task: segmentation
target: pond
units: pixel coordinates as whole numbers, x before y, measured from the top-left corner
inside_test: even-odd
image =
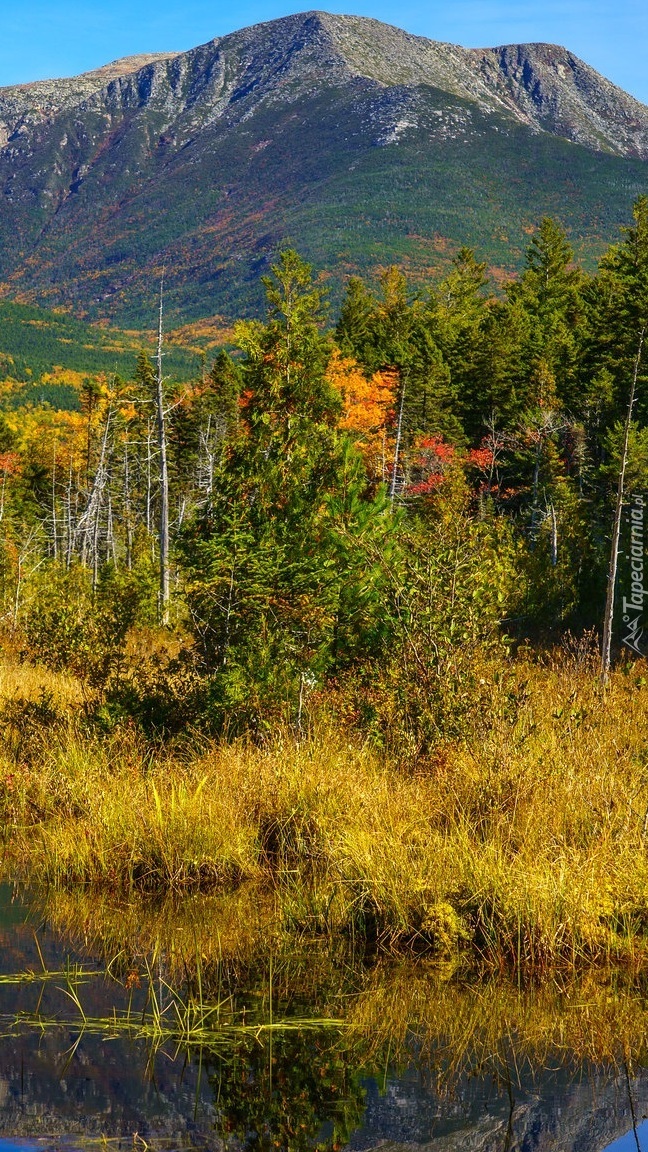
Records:
[[[237,954],[229,947],[225,903],[202,898],[182,908],[110,904],[91,895],[31,894],[7,885],[0,887],[0,1152],[16,1149],[191,1149],[309,1150],[426,1148],[426,1152],[587,1152],[648,1150],[648,1075],[643,1057],[648,1009],[640,980],[613,972],[533,989],[503,979],[475,981],[423,961],[378,961],[327,942],[304,941],[298,953],[285,953],[278,939],[269,939],[260,954],[255,936],[237,937]],[[233,920],[244,927],[244,905],[238,903]]]

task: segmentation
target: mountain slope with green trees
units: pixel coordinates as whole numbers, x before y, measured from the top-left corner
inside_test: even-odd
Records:
[[[67,107],[54,105],[37,123],[18,121],[0,151],[3,208],[0,226],[0,279],[6,296],[57,306],[135,327],[148,326],[162,267],[166,267],[167,307],[172,323],[213,315],[259,314],[263,300],[258,278],[287,243],[327,271],[336,303],[350,273],[376,277],[380,268],[398,262],[418,284],[444,274],[462,243],[476,247],[497,279],[522,268],[528,235],[543,214],[560,219],[578,255],[590,269],[647,185],[648,110],[561,47],[525,44],[477,52],[416,37],[371,20],[309,12],[251,28],[116,77],[92,93],[71,80]],[[11,89],[12,115],[20,117],[20,92]]]
[[[154,350],[155,339],[153,332],[126,332],[106,326],[93,325],[66,314],[4,300],[0,302],[0,409],[46,404],[58,409],[78,409],[80,405],[79,386],[91,377],[129,376],[132,372],[141,347]],[[201,359],[201,350],[171,343],[165,357],[166,370],[177,380],[186,380],[194,376]]]

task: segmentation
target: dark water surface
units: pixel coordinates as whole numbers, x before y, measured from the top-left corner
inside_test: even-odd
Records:
[[[280,991],[288,979],[266,972],[262,981],[248,972],[249,987],[241,987],[237,1011],[220,969],[206,967],[200,978],[203,1007],[221,997],[224,1008],[211,1017],[214,1038],[181,1037],[180,1019],[167,978],[170,960],[158,953],[147,972],[127,954],[114,953],[109,974],[100,948],[77,921],[73,933],[54,929],[47,901],[20,896],[7,884],[0,888],[0,977],[30,972],[41,975],[29,981],[0,983],[0,1152],[58,1149],[246,1149],[263,1152],[409,1147],[436,1152],[648,1152],[648,1075],[636,1053],[611,1061],[594,1061],[603,1026],[614,1039],[614,1000],[606,991],[600,1023],[581,998],[565,1008],[564,1043],[536,1044],[532,1057],[511,1030],[497,1032],[496,1052],[476,1046],[475,1036],[504,1008],[496,995],[464,993],[430,984],[430,1027],[437,1020],[445,1041],[428,1044],[419,1025],[409,1033],[398,1013],[407,1010],[415,983],[419,1017],[426,1007],[426,982],[401,971],[377,981],[372,973],[339,981],[335,1015],[355,1014],[355,1031],[328,1020],[318,1025],[323,1006]],[[523,1002],[519,1012],[529,1037],[542,1033],[547,1011]],[[576,1012],[584,1057],[570,1038]],[[155,1034],[154,1021],[158,1011],[174,1026]],[[288,1028],[254,1030],[283,1018]],[[126,1013],[134,1028],[119,1030]],[[148,1022],[142,1036],[134,1025]]]

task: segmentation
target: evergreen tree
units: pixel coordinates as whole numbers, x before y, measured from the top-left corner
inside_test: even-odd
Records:
[[[587,295],[590,312],[590,342],[586,354],[590,379],[603,371],[609,372],[614,381],[615,419],[624,420],[630,378],[632,374],[641,332],[648,332],[648,196],[640,196],[633,206],[634,225],[623,229],[624,241],[610,249],[601,262],[600,272]],[[644,348],[638,373],[635,417],[641,424],[648,423],[648,348]]]
[[[573,251],[562,228],[550,218],[544,218],[526,253],[526,267],[520,279],[508,288],[508,299],[519,303],[529,317],[528,335],[522,353],[529,383],[542,363],[554,379],[556,398],[560,406],[575,414],[580,410],[580,392],[578,372],[579,350],[579,330],[583,322],[583,305],[581,295],[581,274],[573,265]]]
[[[375,370],[376,351],[373,346],[373,333],[376,303],[363,282],[359,277],[352,277],[349,281],[336,328],[336,339],[340,350],[366,366],[368,370]]]
[[[187,533],[184,546],[188,572],[188,601],[206,665],[210,671],[213,703],[219,714],[255,716],[272,706],[298,708],[306,687],[314,685],[352,644],[347,634],[359,625],[358,597],[351,588],[355,579],[366,588],[367,578],[352,540],[367,531],[365,510],[360,505],[365,478],[361,460],[336,429],[342,400],[325,376],[332,346],[322,331],[322,299],[312,283],[309,266],[288,250],[265,281],[268,301],[268,323],[240,325],[237,335],[244,358],[241,366],[242,396],[241,423],[206,509]],[[380,505],[374,505],[377,519],[381,514]]]

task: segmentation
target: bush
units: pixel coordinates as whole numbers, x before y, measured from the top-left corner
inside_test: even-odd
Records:
[[[141,594],[131,574],[108,567],[102,572],[97,588],[93,591],[89,572],[77,565],[69,570],[53,565],[40,572],[22,621],[27,657],[55,671],[68,670],[93,687],[103,687],[122,660],[128,631],[135,621]]]

